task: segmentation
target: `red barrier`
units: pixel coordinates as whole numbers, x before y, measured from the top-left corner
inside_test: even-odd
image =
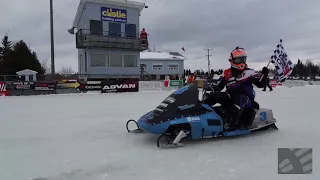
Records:
[[[169,87],[169,80],[164,80],[164,87]]]
[[[273,88],[277,86],[282,86],[282,83],[280,82],[276,83],[278,82],[275,80],[270,80],[270,84]]]
[[[6,88],[6,83],[4,82],[0,82],[0,96],[8,96],[8,92]]]

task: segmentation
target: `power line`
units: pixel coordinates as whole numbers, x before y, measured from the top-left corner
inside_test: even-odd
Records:
[[[53,13],[57,16],[55,17],[59,17],[61,20],[68,21],[68,19],[66,18],[54,9],[53,8]]]

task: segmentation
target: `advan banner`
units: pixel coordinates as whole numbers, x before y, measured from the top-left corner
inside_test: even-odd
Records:
[[[139,90],[139,81],[126,81],[112,80],[102,81],[103,86],[101,92],[104,93],[110,93],[127,92],[138,92]]]

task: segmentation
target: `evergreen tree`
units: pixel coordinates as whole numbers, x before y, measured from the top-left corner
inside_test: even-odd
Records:
[[[11,70],[11,74],[15,74],[17,72],[22,70],[27,69],[33,70],[38,72],[38,74],[44,74],[45,72],[44,68],[41,65],[39,61],[36,53],[30,50],[26,44],[23,40],[20,40],[20,41],[14,44],[13,48],[12,61],[11,65],[12,69]]]
[[[7,34],[6,36],[5,34],[4,38],[3,38],[1,43],[2,47],[0,47],[0,61],[2,62],[6,60],[6,58],[8,58],[9,57],[11,52],[12,52],[12,41],[9,41]]]
[[[5,75],[16,75],[16,72],[26,69],[28,69],[33,70],[38,72],[38,74],[43,74],[45,73],[45,69],[41,64],[39,61],[36,53],[29,49],[25,42],[22,39],[18,42],[13,44],[9,39],[7,35],[6,34],[2,40],[0,48],[0,74]]]
[[[9,41],[9,39],[7,35],[6,34],[2,40],[0,48],[0,74],[7,74],[10,68],[10,64],[12,53],[12,41]]]

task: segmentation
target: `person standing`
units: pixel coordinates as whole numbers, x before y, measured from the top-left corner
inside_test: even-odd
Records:
[[[147,38],[148,34],[146,32],[144,27],[141,31],[140,35],[141,41],[141,43],[147,45],[148,43],[148,39]]]
[[[264,87],[262,91],[266,91],[266,88],[268,85],[269,91],[273,91],[273,89],[271,85],[270,84],[270,80],[268,76],[268,74],[265,74],[263,75],[267,77],[265,82]]]

